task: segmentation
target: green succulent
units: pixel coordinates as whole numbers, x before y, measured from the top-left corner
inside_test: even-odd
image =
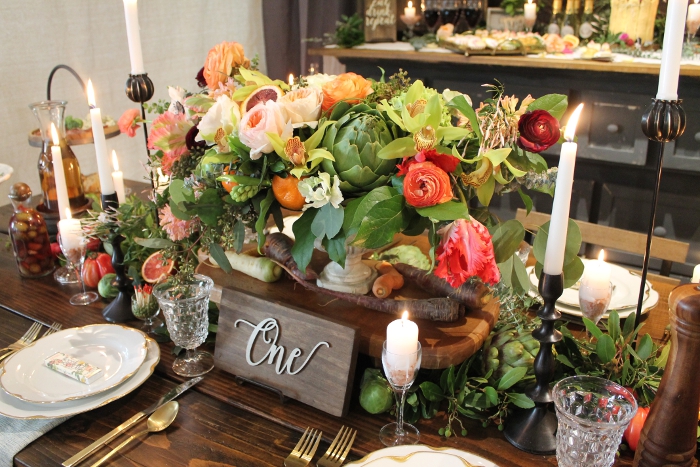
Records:
[[[509,327],[505,327],[493,333],[487,338],[483,348],[482,363],[482,370],[485,375],[490,371],[492,371],[491,379],[497,381],[510,370],[517,367],[524,367],[528,368],[527,375],[534,375],[533,365],[535,357],[539,349],[540,343],[532,336],[531,332],[526,332],[520,333],[514,329]]]
[[[387,185],[391,176],[396,171],[396,161],[381,159],[376,155],[382,148],[399,137],[403,136],[401,130],[381,112],[366,104],[360,104],[350,108],[333,124],[328,127],[322,144],[334,157],[334,161],[324,159],[321,163],[322,169],[332,175],[336,175],[341,179],[340,187],[343,193],[354,194],[362,194],[380,186]]]

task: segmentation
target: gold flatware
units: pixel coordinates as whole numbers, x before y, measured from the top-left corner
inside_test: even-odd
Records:
[[[0,352],[6,351],[7,353],[3,355],[0,359],[1,360],[11,354],[18,350],[20,350],[28,345],[34,341],[37,337],[42,327],[41,323],[35,322],[31,326],[20,339],[5,348],[0,349]]]
[[[162,431],[172,424],[178,414],[179,406],[178,401],[172,401],[163,405],[150,416],[147,420],[147,429],[133,435],[119,445],[91,466],[92,467],[97,467],[101,465],[121,449],[136,439],[140,437],[148,434]]]
[[[196,377],[185,382],[175,387],[166,393],[150,407],[136,414],[129,419],[76,454],[62,463],[62,467],[73,467],[97,450],[114,439],[146,416],[154,412],[160,407],[176,398],[188,389],[202,380],[202,377]]]
[[[62,325],[57,322],[54,322],[45,332],[42,336],[41,338],[43,338],[54,333],[59,331],[62,329]]]
[[[306,467],[312,459],[317,449],[322,435],[321,431],[308,427],[288,457],[284,461],[285,467]]]
[[[358,431],[344,426],[341,428],[326,452],[317,463],[317,467],[340,467],[345,460],[355,439],[357,432]]]

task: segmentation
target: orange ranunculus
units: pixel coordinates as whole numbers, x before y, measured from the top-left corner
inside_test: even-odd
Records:
[[[459,219],[441,229],[438,233],[442,235],[442,239],[436,251],[437,265],[435,269],[435,275],[444,279],[451,285],[456,288],[460,287],[468,279],[473,276],[478,276],[484,283],[495,284],[500,280],[500,272],[496,264],[492,240],[487,228],[473,218],[469,220]]]
[[[220,83],[225,83],[233,70],[242,66],[246,68],[250,66],[250,61],[244,56],[244,49],[242,45],[236,42],[222,42],[211,49],[208,53],[205,63],[203,73],[208,88],[212,90],[218,89]]]
[[[431,162],[420,162],[411,164],[405,177],[403,187],[403,193],[407,203],[412,206],[417,207],[427,207],[447,202],[451,200],[453,195],[449,177],[446,172]]]
[[[126,133],[130,137],[134,137],[137,129],[141,126],[137,122],[137,121],[141,115],[140,110],[135,108],[133,108],[125,111],[119,119],[118,121],[118,125],[121,133]]]
[[[344,101],[353,104],[359,103],[363,99],[373,92],[371,83],[363,77],[351,72],[339,75],[333,80],[323,85],[322,89],[323,93],[323,98],[322,109],[325,113],[339,102]]]

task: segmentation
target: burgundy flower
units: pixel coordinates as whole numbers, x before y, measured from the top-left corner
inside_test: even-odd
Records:
[[[560,133],[559,122],[548,112],[544,110],[534,110],[521,116],[518,124],[518,128],[520,135],[518,139],[518,144],[521,148],[536,153],[542,152],[556,143],[560,137]]]
[[[195,139],[199,132],[198,128],[195,124],[187,133],[185,138],[187,149],[192,150],[195,148],[202,148],[206,147],[206,141],[202,140],[203,141],[196,141]]]
[[[204,76],[204,67],[202,67],[197,74],[196,77],[197,82],[200,87],[203,88],[207,86],[206,80]]]

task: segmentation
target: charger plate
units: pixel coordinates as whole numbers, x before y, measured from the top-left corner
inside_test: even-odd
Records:
[[[76,400],[51,404],[37,404],[29,403],[13,397],[0,390],[0,414],[14,419],[50,419],[71,416],[98,408],[127,395],[140,386],[152,375],[160,358],[160,347],[152,338],[147,338],[147,353],[145,361],[134,375],[122,384],[94,396]]]
[[[398,466],[405,467],[422,467],[429,466],[452,467],[499,467],[495,463],[474,454],[452,448],[435,448],[424,445],[409,445],[407,446],[396,446],[383,449],[374,452],[362,459],[348,464],[353,466],[392,467]]]
[[[42,404],[62,402],[93,396],[117,386],[132,376],[142,365],[145,360],[147,352],[146,334],[138,330],[115,324],[100,324],[63,330],[40,339],[8,358],[0,372],[0,385],[6,393],[26,402]],[[97,380],[89,384],[85,384],[46,367],[43,362],[57,352],[61,352],[95,366],[103,370]]]

